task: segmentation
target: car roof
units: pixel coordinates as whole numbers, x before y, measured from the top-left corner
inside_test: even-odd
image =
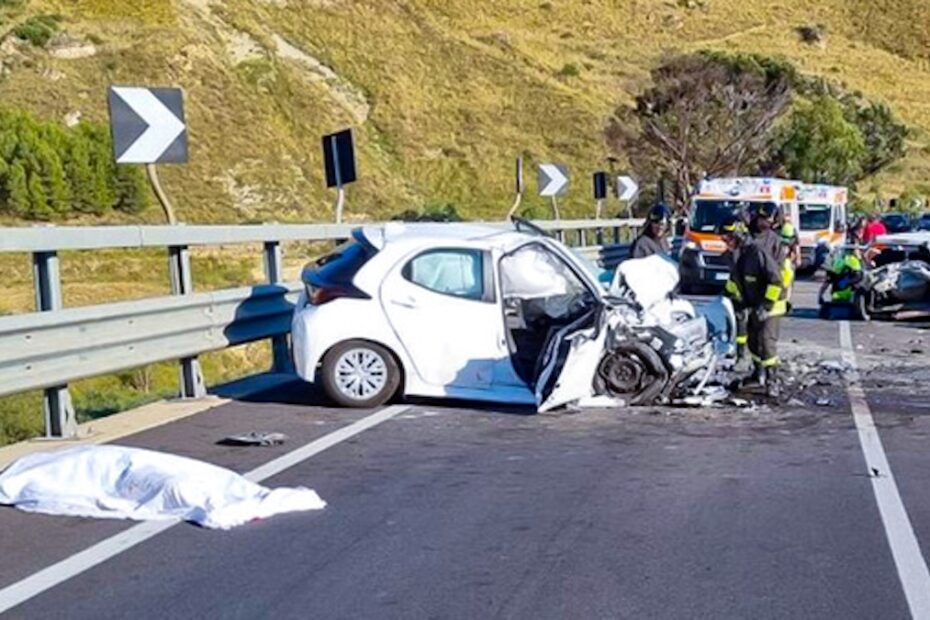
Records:
[[[455,223],[415,223],[392,222],[385,224],[361,226],[361,232],[367,241],[380,250],[389,245],[424,246],[439,245],[455,241],[467,241],[471,245],[487,248],[509,249],[533,239],[532,235],[514,231],[509,223],[503,222],[499,226],[491,224]]]

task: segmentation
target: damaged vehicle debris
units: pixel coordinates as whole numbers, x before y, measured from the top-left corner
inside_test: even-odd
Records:
[[[719,298],[697,306],[672,295],[679,281],[676,264],[660,257],[626,261],[617,271],[608,290],[592,267],[561,243],[517,223],[517,230],[462,224],[394,224],[357,228],[351,241],[303,270],[305,289],[298,302],[292,325],[293,351],[298,374],[307,381],[320,383],[329,397],[342,406],[376,407],[396,395],[441,397],[535,405],[540,412],[593,397],[611,397],[632,404],[662,403],[701,390],[732,356],[735,322],[729,302]]]
[[[875,318],[887,318],[899,320],[925,317],[930,316],[930,265],[922,260],[908,260],[901,262],[891,263],[865,272],[858,294],[856,307],[857,317],[864,320]]]
[[[849,298],[841,301],[833,300],[821,305],[822,318],[853,318],[861,320],[880,319],[905,320],[930,316],[930,240],[923,233],[906,233],[908,234],[880,238],[867,255],[873,267],[861,271],[849,284],[851,288]]]

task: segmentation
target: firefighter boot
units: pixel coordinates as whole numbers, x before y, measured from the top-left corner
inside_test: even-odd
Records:
[[[765,369],[765,387],[766,395],[771,398],[778,398],[780,395],[780,388],[778,380],[778,366],[771,366]]]
[[[763,391],[766,386],[766,374],[761,364],[755,363],[752,375],[743,381],[742,386],[741,384],[742,389],[749,391]]]
[[[748,372],[750,369],[751,361],[747,344],[737,344],[737,360],[733,370],[738,373]]]

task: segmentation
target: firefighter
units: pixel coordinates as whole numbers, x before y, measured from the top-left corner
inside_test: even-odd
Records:
[[[643,258],[657,254],[665,256],[669,255],[669,244],[666,236],[669,230],[672,213],[666,206],[660,203],[651,208],[647,216],[647,222],[642,232],[635,240],[631,248],[631,258]]]
[[[745,221],[740,217],[725,219],[717,232],[727,241],[727,255],[730,277],[724,285],[724,296],[730,300],[733,306],[736,320],[737,330],[736,340],[737,350],[737,370],[741,371],[746,370],[751,366],[748,351],[748,337],[747,333],[748,309],[743,302],[742,292],[732,277],[740,255],[740,251],[747,239],[748,231]]]
[[[778,302],[785,299],[781,267],[770,252],[762,248],[758,238],[750,240],[740,233],[738,216],[731,216],[721,226],[721,234],[731,251],[737,251],[738,255],[727,286],[731,295],[737,296],[747,313],[747,332],[748,348],[754,364],[753,374],[742,386],[751,389],[763,389],[768,396],[778,397],[777,371],[779,363],[777,344],[781,316],[786,309]]]
[[[756,244],[770,255],[776,263],[781,264],[784,253],[780,236],[776,231],[776,223],[779,218],[779,208],[773,203],[763,203],[758,205],[752,216],[751,229]]]

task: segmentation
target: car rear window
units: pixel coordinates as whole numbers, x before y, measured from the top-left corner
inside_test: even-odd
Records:
[[[351,283],[354,277],[364,264],[376,254],[376,249],[370,245],[355,238],[339,246],[330,253],[316,261],[310,271],[310,275],[316,280],[323,282],[345,284]]]

